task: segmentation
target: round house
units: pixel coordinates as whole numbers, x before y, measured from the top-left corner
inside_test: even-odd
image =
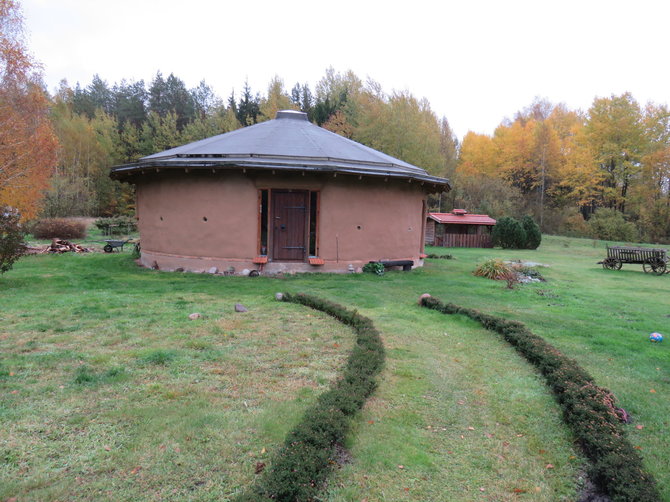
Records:
[[[328,131],[309,122],[305,113],[293,111],[279,111],[275,119],[144,157],[137,162],[112,168],[112,178],[134,184],[136,188],[136,207],[141,244],[141,265],[168,270],[206,271],[237,274],[256,271],[262,273],[322,271],[338,272],[357,271],[370,261],[382,261],[388,266],[422,266],[427,194],[451,189],[447,180],[429,175],[422,169]]]

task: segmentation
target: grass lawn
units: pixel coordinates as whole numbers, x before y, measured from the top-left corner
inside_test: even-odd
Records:
[[[653,330],[670,336],[670,275],[660,277],[644,274],[640,265],[625,265],[621,271],[606,271],[595,263],[605,256],[604,243],[547,236],[537,251],[432,248],[432,252],[451,252],[455,260],[428,260],[424,269],[382,276],[311,274],[282,278],[242,278],[156,272],[137,268],[127,253],[27,257],[0,278],[0,499],[19,496],[19,500],[226,500],[251,482],[257,462],[266,462],[291,426],[336,375],[354,338],[350,330],[321,314],[273,300],[275,291],[310,292],[359,310],[374,321],[387,347],[387,363],[378,389],[357,420],[347,443],[352,460],[334,474],[323,496],[329,501],[392,500],[574,500],[583,461],[543,380],[502,340],[467,319],[442,315],[416,306],[417,297],[425,291],[443,300],[525,322],[533,331],[579,362],[601,385],[610,389],[636,421],[626,428],[666,499],[670,501],[670,440],[667,433],[670,410],[670,340],[656,346],[647,340]],[[506,289],[503,282],[477,278],[470,274],[477,264],[489,257],[530,260],[549,265],[541,270],[548,282]],[[250,308],[246,314],[232,312],[237,301]],[[199,311],[205,317],[191,322],[186,316]]]

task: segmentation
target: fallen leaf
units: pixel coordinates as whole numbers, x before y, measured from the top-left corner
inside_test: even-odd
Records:
[[[404,465],[398,465],[399,470],[400,469],[404,469]]]
[[[19,391],[18,390],[14,390],[9,393],[13,394],[18,394]]]
[[[369,424],[371,425],[375,423],[374,420],[369,420],[368,423]]]
[[[510,443],[506,441],[503,441],[502,445],[504,446],[502,447],[506,447],[510,446]]]
[[[180,447],[175,447],[174,450],[176,453],[180,453],[181,449],[180,451]]]
[[[460,400],[456,402],[458,403],[456,404],[463,405],[465,404],[465,401],[461,400]]]
[[[10,376],[15,376],[15,373],[13,372],[9,372],[9,376],[12,377]]]
[[[478,489],[482,492],[486,491],[485,490],[485,488],[481,487]]]
[[[516,437],[522,437],[525,435],[523,434],[516,434]]]
[[[404,487],[403,489],[405,492],[409,492],[409,488],[408,487]]]
[[[539,452],[539,454],[545,454],[546,452],[546,450],[542,449],[540,449]]]
[[[634,449],[638,450],[642,450],[642,447],[640,446],[634,446]]]
[[[642,425],[636,425],[636,429],[640,430],[644,429],[644,426]]]
[[[104,448],[104,450],[109,451],[111,451],[111,447],[107,445],[105,445]]]
[[[265,468],[266,464],[263,462],[257,462],[255,466],[255,474],[260,474]]]
[[[547,464],[545,468],[548,469],[553,469],[554,467],[554,465],[552,464]]]
[[[159,447],[160,450],[164,450],[166,449],[166,445],[162,444]]]
[[[267,453],[266,452],[266,449],[267,448],[263,447],[260,453],[263,454]]]
[[[656,390],[654,389],[650,389],[650,393],[656,393]]]
[[[471,427],[466,428],[471,431],[475,430],[475,428],[470,426]]]
[[[333,346],[334,348],[338,348],[339,346],[339,344],[338,343],[334,343]]]
[[[513,491],[513,493],[526,493],[527,491],[528,490],[518,488],[514,488]]]
[[[143,468],[140,466],[138,466],[131,470],[131,475],[135,475]]]

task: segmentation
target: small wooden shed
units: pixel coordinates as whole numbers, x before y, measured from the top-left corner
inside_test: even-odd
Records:
[[[447,247],[470,247],[489,248],[493,247],[491,233],[497,221],[487,215],[479,214],[471,214],[463,209],[455,209],[448,213],[428,213],[426,225],[426,244]]]

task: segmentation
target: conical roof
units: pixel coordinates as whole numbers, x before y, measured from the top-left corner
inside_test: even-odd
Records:
[[[324,129],[309,122],[305,113],[289,110],[278,112],[275,119],[184,145],[144,157],[135,163],[114,167],[110,175],[116,179],[124,179],[126,174],[140,172],[148,168],[205,168],[209,169],[232,168],[267,169],[291,171],[320,171],[417,180],[435,185],[436,190],[450,189],[448,180],[429,175],[425,170]]]

